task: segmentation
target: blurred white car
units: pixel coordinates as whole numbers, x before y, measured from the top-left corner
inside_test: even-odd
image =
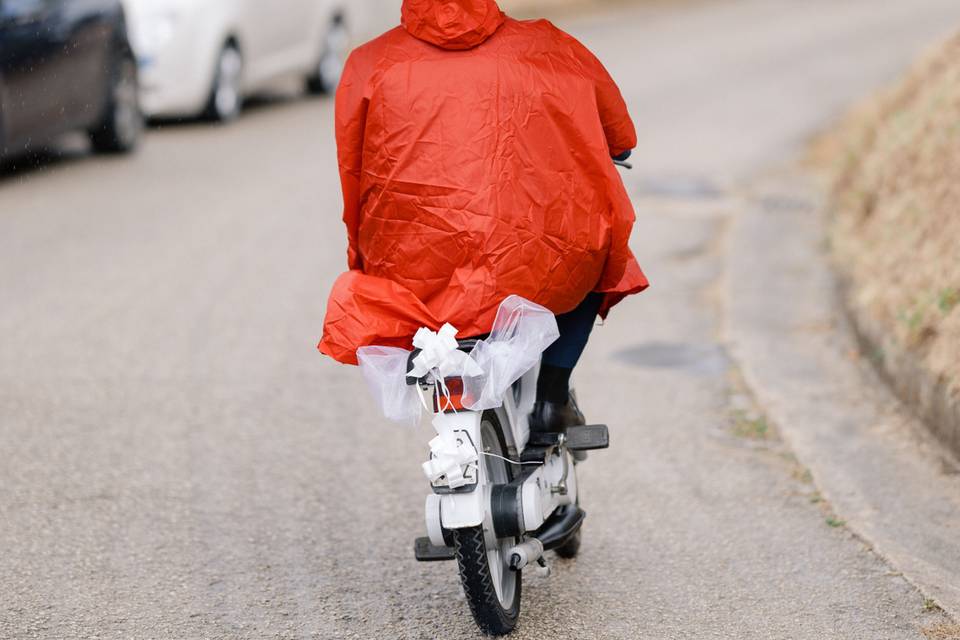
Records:
[[[285,77],[297,76],[304,79],[308,90],[315,93],[330,92],[336,87],[346,55],[352,47],[399,23],[400,0],[124,0],[128,18],[130,38],[140,66],[141,98],[143,112],[150,117],[182,117],[203,116],[222,121],[234,119],[242,109],[243,98]]]

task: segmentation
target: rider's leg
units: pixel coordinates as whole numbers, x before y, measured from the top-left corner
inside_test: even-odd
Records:
[[[570,376],[585,348],[603,300],[603,294],[590,293],[573,311],[556,316],[560,337],[543,354],[537,389],[537,401],[531,419],[531,426],[536,429],[555,430],[571,425],[584,423],[583,417],[569,393]]]
[[[603,300],[603,293],[590,293],[574,310],[556,317],[560,337],[543,352],[537,399],[565,404],[568,397],[570,376],[585,348]]]

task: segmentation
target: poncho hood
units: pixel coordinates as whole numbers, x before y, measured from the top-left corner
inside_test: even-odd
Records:
[[[402,7],[402,25],[406,31],[416,38],[446,49],[459,50],[471,49],[481,44],[494,34],[504,21],[504,15],[494,0],[404,0]]]

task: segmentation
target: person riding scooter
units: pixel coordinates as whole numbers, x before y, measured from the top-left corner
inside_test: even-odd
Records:
[[[357,364],[356,349],[371,344],[409,348],[413,334],[423,325],[436,330],[447,321],[458,329],[460,338],[488,333],[501,300],[514,293],[556,313],[561,337],[544,352],[531,428],[556,431],[585,421],[569,392],[570,376],[584,349],[597,316],[604,317],[624,297],[649,286],[627,243],[635,220],[632,205],[611,158],[624,159],[636,145],[636,133],[620,91],[601,63],[578,41],[545,20],[517,21],[505,15],[494,0],[403,0],[401,25],[355,50],[348,59],[336,98],[336,133],[348,242],[348,271],[337,279],[329,298],[320,351],[344,363]]]

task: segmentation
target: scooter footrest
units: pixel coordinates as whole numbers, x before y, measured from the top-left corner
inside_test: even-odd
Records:
[[[543,448],[553,447],[559,444],[561,432],[541,431],[532,431],[529,438],[528,447],[533,446]]]
[[[567,448],[573,451],[584,451],[609,448],[609,435],[607,426],[602,424],[569,427],[566,430],[566,440]]]
[[[440,547],[433,545],[428,537],[420,537],[416,538],[414,547],[416,560],[421,562],[444,561],[455,559],[455,550],[450,547]]]

